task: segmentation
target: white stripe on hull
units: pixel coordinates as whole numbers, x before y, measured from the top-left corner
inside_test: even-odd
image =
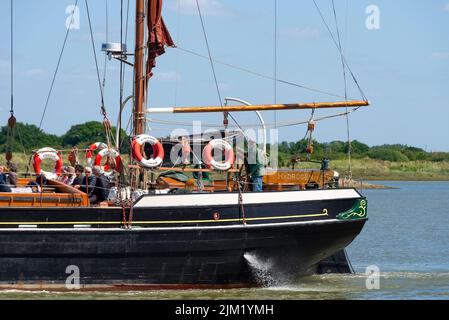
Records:
[[[354,189],[330,189],[326,190],[293,191],[283,192],[243,193],[243,204],[269,204],[295,202],[343,199],[352,199],[361,197],[359,193]],[[155,196],[150,195],[142,197],[134,206],[136,208],[172,207],[179,206],[207,206],[230,205],[238,205],[238,193],[209,193],[207,194],[186,194]]]

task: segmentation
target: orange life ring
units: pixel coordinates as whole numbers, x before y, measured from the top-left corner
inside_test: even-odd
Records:
[[[62,164],[63,166],[62,158],[59,152],[52,148],[42,148],[35,152],[34,156],[33,157],[33,166],[34,170],[37,175],[43,174],[47,174],[49,173],[42,170],[41,169],[41,164],[42,160],[49,159],[54,160],[55,162],[55,169],[54,173],[58,176],[60,176],[62,172]]]
[[[162,163],[165,155],[163,147],[161,143],[157,138],[144,134],[142,134],[133,138],[132,143],[132,152],[134,157],[143,167],[150,168],[154,168],[160,166]],[[148,159],[144,158],[142,154],[142,148],[145,143],[151,143],[154,153],[154,157]]]
[[[214,139],[207,144],[203,151],[203,160],[206,165],[220,171],[226,171],[230,169],[234,163],[235,157],[233,149],[231,145],[226,141],[222,139]],[[219,147],[225,150],[225,162],[219,162],[215,160],[212,154],[215,147]]]
[[[117,172],[121,172],[122,170],[123,165],[120,154],[118,151],[114,149],[110,149],[106,148],[107,149],[102,149],[97,155],[95,159],[94,164],[96,166],[101,166],[104,171],[108,171],[113,170]],[[102,161],[104,157],[106,157],[114,160],[115,164],[114,168],[109,167],[111,166],[107,162],[103,167],[102,162]]]
[[[94,151],[98,149],[101,150],[107,149],[109,147],[104,143],[101,142],[97,142],[90,145],[88,150],[86,152],[86,156],[87,164],[88,166],[92,166],[93,160],[92,161]]]

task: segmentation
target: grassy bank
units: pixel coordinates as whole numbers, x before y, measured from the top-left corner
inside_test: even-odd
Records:
[[[367,158],[363,159],[352,159],[353,175],[355,180],[413,180],[418,181],[445,180],[449,181],[449,161],[434,162],[430,161],[417,161],[393,162]],[[330,167],[339,172],[342,178],[348,173],[348,160],[331,160]],[[25,172],[29,159],[22,154],[14,154],[13,162],[17,164],[19,168],[19,172]],[[295,168],[319,168],[320,164],[313,164],[301,163]],[[51,171],[53,164],[48,161],[43,161],[43,169]],[[65,155],[63,160],[67,165],[67,155]],[[0,163],[4,165],[7,162],[3,159]]]
[[[393,162],[366,158],[364,159],[356,159],[352,161],[353,178],[359,180],[407,180],[414,181],[449,180],[449,162],[447,161],[438,162],[424,161]],[[345,160],[337,160],[331,162],[331,168],[340,172],[342,176],[348,171],[348,162]]]
[[[362,159],[352,159],[352,168],[354,180],[396,180],[419,181],[449,181],[449,161],[433,162],[435,161],[413,161],[395,162],[366,158]],[[348,172],[348,160],[330,160],[330,168],[340,173],[341,178],[345,178]],[[303,168],[307,169],[314,168],[319,168],[320,164],[305,163],[301,163],[294,168]]]

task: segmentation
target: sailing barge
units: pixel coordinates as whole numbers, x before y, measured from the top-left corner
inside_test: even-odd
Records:
[[[222,288],[252,286],[258,283],[246,257],[248,254],[270,263],[272,273],[291,280],[316,270],[318,263],[347,247],[361,231],[367,219],[367,201],[357,190],[331,187],[325,184],[317,184],[318,188],[305,190],[283,190],[282,183],[265,180],[265,192],[243,192],[239,185],[241,169],[233,165],[233,150],[227,149],[225,162],[209,163],[208,169],[177,167],[178,171],[210,172],[218,169],[235,178],[218,182],[209,189],[185,191],[185,184],[174,188],[166,176],[161,175],[157,184],[161,189],[182,190],[187,192],[149,192],[147,185],[132,181],[124,184],[133,191],[140,191],[140,196],[132,198],[128,195],[96,206],[90,205],[87,194],[73,187],[51,180],[37,192],[23,191],[32,179],[19,179],[17,191],[0,193],[0,288],[47,289],[67,290],[67,280],[74,266],[78,272],[80,289],[108,290],[170,288]],[[123,170],[130,169],[129,180],[136,179],[147,169],[161,173],[168,169],[161,166],[164,156],[163,147],[160,141],[144,134],[144,105],[147,95],[147,85],[156,56],[163,53],[164,48],[173,44],[161,17],[162,0],[136,1],[136,34],[134,100],[134,130],[132,162],[126,169],[119,161],[118,152],[109,145],[98,154],[95,162],[100,165],[102,157],[108,158],[107,165],[119,177],[126,177]],[[368,105],[368,101],[342,101],[344,102],[268,105],[245,107],[236,106],[216,107],[155,109],[148,112],[194,113],[199,112],[235,112],[253,110],[276,110],[311,109]],[[36,154],[35,163],[50,153],[59,161],[60,155],[46,149]],[[144,157],[145,144],[151,144],[154,157]],[[208,143],[221,143],[225,150],[227,145],[222,141],[213,140]],[[149,40],[145,43],[145,26],[149,31]],[[146,64],[144,50],[148,50]]]

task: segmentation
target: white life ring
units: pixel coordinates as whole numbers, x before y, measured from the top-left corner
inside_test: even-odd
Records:
[[[235,157],[233,149],[231,145],[226,141],[222,139],[214,139],[207,144],[203,151],[203,160],[206,165],[220,171],[226,171],[230,169],[234,163]],[[220,147],[220,148],[225,150],[225,162],[220,162],[216,161],[212,155],[213,151],[216,147]]]
[[[94,151],[98,149],[99,150],[107,149],[108,147],[105,143],[99,142],[97,142],[90,145],[88,151],[87,149],[86,154],[87,166],[92,166],[93,161],[93,157]]]
[[[107,149],[102,149],[97,155],[95,159],[94,164],[96,166],[100,166],[106,172],[112,170],[116,171],[117,172],[121,172],[122,170],[123,165],[120,154],[117,150],[113,149],[111,149],[105,148]],[[114,168],[111,168],[108,162],[103,166],[102,161],[104,157],[106,157],[114,160],[115,164]]]
[[[60,176],[62,172],[62,166],[63,164],[61,155],[55,149],[46,147],[36,151],[33,157],[33,166],[34,170],[37,175],[43,174],[47,176],[51,177],[55,175]],[[55,169],[53,173],[51,173],[41,170],[41,162],[46,159],[50,159],[55,161]]]
[[[134,157],[143,167],[150,168],[154,168],[159,166],[162,164],[164,157],[164,151],[163,147],[161,143],[157,138],[144,134],[142,134],[133,138],[132,143],[132,152]],[[151,143],[154,153],[154,157],[147,159],[142,155],[142,148],[145,143]]]

